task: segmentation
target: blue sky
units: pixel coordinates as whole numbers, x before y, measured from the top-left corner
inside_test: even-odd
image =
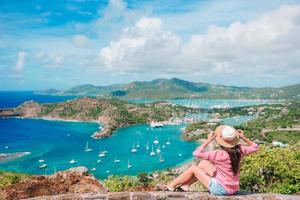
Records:
[[[125,83],[137,80],[151,80],[157,78],[168,78],[177,77],[198,82],[205,82],[241,86],[278,86],[299,83],[300,67],[300,1],[292,0],[257,0],[249,1],[227,0],[219,1],[172,0],[156,1],[132,0],[128,1],[122,0],[97,1],[93,0],[54,0],[50,1],[44,0],[1,0],[0,5],[0,90],[34,90],[52,88],[63,89],[82,84],[106,85],[116,83]]]

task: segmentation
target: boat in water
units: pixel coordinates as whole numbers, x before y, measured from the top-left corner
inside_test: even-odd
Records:
[[[47,164],[45,163],[41,165],[40,164],[39,168],[42,169],[47,167]]]
[[[105,157],[106,155],[105,151],[103,151],[101,150],[98,155],[98,157]]]
[[[89,148],[89,145],[87,140],[86,145],[85,152],[89,152],[93,150],[92,148]]]
[[[154,153],[153,144],[152,146],[152,151],[150,152],[150,156],[155,156],[155,151]]]
[[[77,161],[73,159],[69,161],[69,164],[73,164],[77,162]]]
[[[152,128],[159,128],[164,126],[163,123],[159,122],[151,122],[150,125]]]
[[[171,144],[169,138],[168,139],[166,143],[166,145],[170,145]]]
[[[92,168],[91,171],[93,172],[97,170],[96,168]]]
[[[127,165],[128,169],[132,167],[131,163],[130,165],[130,160],[128,160],[128,167]]]
[[[160,157],[159,162],[161,163],[165,161],[162,155],[160,153]]]
[[[146,147],[147,152],[149,149],[149,144],[147,140]]]
[[[156,150],[157,154],[160,154],[161,152],[160,145]]]
[[[134,143],[133,146],[131,150],[132,154],[133,153],[137,152],[137,148],[136,150]]]
[[[158,144],[159,142],[157,136],[156,136],[155,140],[153,142],[154,144]]]

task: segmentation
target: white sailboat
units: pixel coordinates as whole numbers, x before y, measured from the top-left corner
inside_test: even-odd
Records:
[[[180,157],[183,155],[180,153],[177,155]]]
[[[146,147],[147,152],[149,149],[149,144],[147,140]]]
[[[89,148],[88,142],[87,140],[86,145],[85,152],[89,152],[93,150],[92,148]]]
[[[130,160],[128,158],[128,169],[132,167],[131,163],[130,165]]]
[[[116,158],[115,160],[114,158],[114,163],[118,163],[122,160]]]
[[[159,162],[161,163],[165,161],[162,155],[160,153],[160,157]]]
[[[45,163],[41,165],[40,164],[39,168],[42,169],[47,167],[47,164]]]
[[[170,145],[171,144],[169,139],[168,137],[168,142],[167,140],[166,145]]]
[[[136,150],[135,146],[133,142],[133,148],[132,146],[131,152],[133,153],[137,152],[137,148]]]
[[[139,148],[140,147],[139,142],[138,140],[137,143],[136,147]]]
[[[97,159],[97,163],[100,163],[101,162],[100,158],[98,161]]]
[[[77,161],[73,159],[68,162],[71,164],[73,164],[77,162]]]
[[[152,151],[150,152],[150,156],[155,156],[155,153],[153,149],[153,144],[152,146]]]
[[[161,152],[160,146],[158,146],[158,148],[156,150],[157,154],[160,154]]]
[[[39,163],[43,163],[45,161],[41,155],[41,159],[38,160]]]
[[[157,138],[157,135],[155,139],[153,142],[154,144],[158,144],[159,142]]]
[[[105,157],[106,155],[107,154],[103,151],[101,149],[98,155],[98,157]]]
[[[167,147],[163,144],[162,147],[163,148]]]
[[[95,167],[91,169],[92,172],[97,170]]]

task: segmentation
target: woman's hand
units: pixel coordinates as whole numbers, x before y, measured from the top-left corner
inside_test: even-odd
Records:
[[[238,134],[240,138],[244,139],[245,138],[244,133],[241,129],[239,129],[237,130],[237,134]]]
[[[214,131],[211,131],[208,135],[207,142],[209,143],[213,141],[216,137],[216,135]]]

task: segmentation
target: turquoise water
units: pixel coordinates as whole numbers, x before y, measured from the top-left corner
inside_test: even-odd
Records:
[[[141,172],[149,172],[175,166],[192,158],[191,152],[198,146],[195,142],[186,142],[181,139],[180,126],[166,126],[162,128],[153,129],[146,125],[140,125],[119,129],[116,132],[112,137],[99,140],[94,140],[89,136],[95,131],[99,129],[98,124],[92,123],[84,123],[53,121],[10,118],[12,119],[0,119],[0,125],[1,129],[0,136],[0,153],[27,151],[31,152],[31,154],[15,160],[0,163],[0,170],[23,172],[34,174],[49,174],[60,170],[64,170],[76,166],[85,166],[91,169],[96,167],[96,171],[92,172],[97,178],[103,178],[113,174],[124,174],[135,175]],[[162,158],[166,161],[161,163],[158,155],[151,157],[150,154],[152,143],[155,151],[160,144]],[[48,167],[44,169],[38,169],[40,159],[44,159]],[[131,153],[132,143],[141,144],[136,153]],[[108,151],[107,156],[102,158],[97,157],[100,150]],[[88,152],[84,151],[87,140],[89,143],[89,147],[95,150]],[[157,145],[153,144],[153,140],[157,137],[160,143]],[[76,159],[77,163],[71,164],[68,162],[72,159]],[[150,150],[146,151],[146,144],[148,140]],[[132,167],[128,170],[128,159]],[[165,144],[169,140],[171,145]],[[121,160],[115,164],[114,160]],[[161,147],[164,144],[166,148]],[[100,163],[96,162],[101,159]]]
[[[191,152],[198,146],[195,142],[186,142],[181,139],[181,128],[185,125],[177,126],[167,126],[157,129],[152,129],[147,125],[138,125],[120,129],[117,130],[112,137],[99,140],[94,140],[89,136],[99,129],[99,125],[94,123],[63,122],[59,121],[51,121],[31,119],[25,119],[9,118],[7,119],[0,119],[0,153],[31,152],[31,155],[27,155],[21,158],[4,162],[0,162],[0,170],[31,173],[32,174],[47,174],[77,166],[85,166],[91,169],[96,167],[96,171],[92,172],[97,178],[103,178],[113,174],[122,174],[135,175],[141,172],[150,172],[176,166],[192,158]],[[13,107],[32,99],[39,102],[57,102],[76,97],[63,97],[35,95],[31,92],[0,92],[0,107]],[[199,106],[203,108],[211,108],[211,106],[222,105],[233,107],[269,103],[272,101],[232,100],[224,100],[183,99],[179,100],[169,100],[173,103],[188,106]],[[252,116],[240,116],[236,118],[228,118],[222,119],[225,124],[237,125],[248,120]],[[160,163],[160,156],[156,155],[151,158],[150,154],[152,143],[155,151],[160,145],[162,158],[166,161]],[[193,115],[194,118],[205,120],[210,120],[210,115],[206,113]],[[141,145],[136,153],[131,153],[132,144],[137,142]],[[38,168],[42,163],[37,162],[42,158],[47,164],[47,168],[41,169]],[[100,150],[104,150],[108,152],[106,157],[100,158],[98,156]],[[87,140],[92,151],[88,152],[84,151]],[[157,137],[160,142],[159,145],[153,144],[153,140]],[[141,101],[135,101],[136,103],[151,102],[150,100],[143,100]],[[150,150],[147,151],[145,147],[148,140]],[[68,163],[73,159],[78,162],[72,164]],[[132,167],[128,169],[128,159]],[[170,145],[165,144],[169,139]],[[116,164],[114,160],[121,160]],[[164,143],[165,148],[161,147]]]
[[[32,91],[0,91],[0,108],[8,108],[15,107],[25,102],[26,101],[33,100],[37,102],[44,103],[60,102],[63,101],[76,98],[76,96],[58,96],[44,95],[40,95],[36,94]]]

